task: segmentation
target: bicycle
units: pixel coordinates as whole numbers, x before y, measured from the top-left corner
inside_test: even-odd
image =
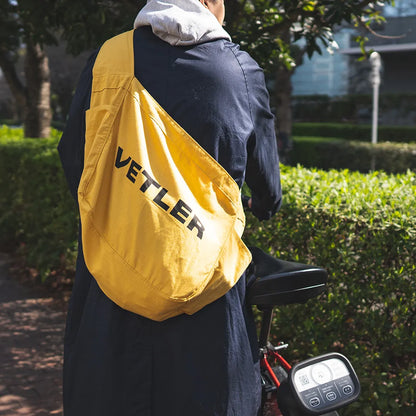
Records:
[[[281,342],[274,346],[268,340],[270,333],[273,311],[275,306],[306,302],[307,300],[317,296],[325,290],[328,275],[325,269],[309,265],[276,259],[256,247],[251,247],[253,261],[252,271],[256,279],[247,289],[247,300],[249,304],[254,305],[262,312],[262,316],[259,340],[260,365],[262,385],[262,403],[258,416],[293,416],[316,415],[337,416],[337,409],[347,405],[356,400],[360,393],[360,383],[352,366],[346,357],[337,353],[331,353],[312,358],[301,362],[292,367],[280,353],[289,345]],[[278,365],[273,367],[270,363],[275,361]]]

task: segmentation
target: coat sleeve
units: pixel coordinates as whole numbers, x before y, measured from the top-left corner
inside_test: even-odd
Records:
[[[84,69],[81,74],[75,94],[73,98],[67,122],[61,139],[58,146],[58,150],[63,168],[68,184],[71,193],[75,200],[77,200],[77,192],[83,168],[84,160],[85,130],[85,113],[89,107],[90,102],[92,79],[92,71],[98,51],[91,55]]]
[[[253,126],[252,133],[247,143],[247,163],[245,180],[251,191],[252,195],[252,211],[255,216],[262,220],[266,220],[276,213],[280,206],[282,197],[281,190],[279,160],[276,137],[274,117],[270,110],[269,95],[266,86],[263,72],[256,62],[245,53],[241,53],[239,57],[240,63],[246,79],[251,117]]]

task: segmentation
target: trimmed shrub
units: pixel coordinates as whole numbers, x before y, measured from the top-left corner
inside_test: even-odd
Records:
[[[388,173],[405,173],[408,169],[416,171],[416,144],[398,143],[380,143],[373,145],[370,143],[349,141],[333,138],[307,137],[295,137],[293,140],[293,148],[289,156],[291,165],[295,165],[300,164],[306,167],[314,167],[327,170],[330,169],[346,169],[355,170],[364,173],[375,170],[382,170]]]
[[[348,356],[357,370],[362,386],[360,401],[339,412],[344,415],[415,415],[416,333],[416,265],[416,174],[409,172],[402,175],[393,176],[378,172],[366,175],[345,170],[326,172],[299,168],[283,168],[284,203],[279,214],[268,222],[262,223],[249,216],[245,239],[249,245],[257,245],[280,258],[315,264],[325,267],[330,275],[327,293],[318,300],[311,300],[305,305],[292,305],[280,308],[276,314],[274,330],[275,337],[290,342],[289,357],[296,361],[310,356],[336,350]]]
[[[0,130],[0,246],[4,249],[9,250],[18,247],[21,253],[25,255],[29,264],[37,269],[44,279],[51,269],[62,267],[72,267],[75,254],[77,235],[77,223],[76,206],[68,190],[56,149],[60,135],[58,131],[53,131],[51,139],[23,139],[22,129],[14,129],[4,126]]]
[[[305,136],[322,137],[339,138],[349,140],[353,140],[365,142],[371,142],[371,125],[365,125],[341,123],[294,123],[292,131],[293,136]],[[403,142],[407,143],[416,142],[416,127],[404,126],[378,126],[378,141],[383,142],[387,141],[394,142]]]
[[[366,123],[371,124],[372,114],[372,93],[368,94],[351,94],[342,96],[332,97],[325,95],[292,96],[293,120],[301,122],[337,122],[342,123],[348,120],[351,123]],[[400,93],[396,94],[388,93],[382,93],[379,97],[379,119],[382,124],[386,125],[390,124],[399,125],[413,125],[416,119],[416,93]]]

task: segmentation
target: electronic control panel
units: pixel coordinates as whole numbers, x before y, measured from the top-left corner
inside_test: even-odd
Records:
[[[331,353],[302,362],[293,367],[290,376],[290,380],[291,386],[299,403],[306,410],[312,414],[320,414],[337,409],[346,405],[357,399],[360,393],[360,385],[354,370],[348,360],[340,354],[335,353]]]

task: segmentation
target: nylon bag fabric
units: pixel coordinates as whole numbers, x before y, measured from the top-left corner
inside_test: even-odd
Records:
[[[225,294],[238,280],[251,261],[251,254],[240,238],[246,224],[238,185],[228,173],[162,109],[134,76],[133,30],[108,40],[102,47],[94,65],[90,108],[86,113],[86,129],[84,167],[78,191],[83,249],[86,265],[105,294],[123,308],[158,322],[183,313],[192,314]]]

